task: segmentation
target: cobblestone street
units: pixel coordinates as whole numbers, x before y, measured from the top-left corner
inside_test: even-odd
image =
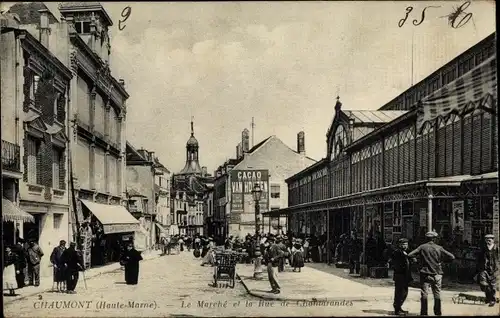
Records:
[[[377,301],[375,296],[366,301],[360,301],[314,305],[294,302],[267,301],[249,296],[241,284],[237,283],[235,289],[209,287],[213,268],[200,266],[200,260],[193,257],[191,253],[185,252],[178,255],[166,256],[141,262],[140,283],[136,286],[129,286],[123,283],[123,272],[119,270],[87,280],[87,290],[81,278],[77,290],[77,294],[62,294],[47,292],[11,302],[5,306],[4,313],[6,317],[70,317],[93,316],[101,317],[178,316],[305,316],[309,315],[332,316],[359,315],[363,316],[388,315],[392,312],[391,303],[386,300]],[[447,300],[444,305],[444,313],[448,315],[490,315],[498,313],[498,307],[489,308],[484,305],[462,304],[454,304]],[[409,301],[406,307],[412,313],[418,313],[419,305],[418,301]]]

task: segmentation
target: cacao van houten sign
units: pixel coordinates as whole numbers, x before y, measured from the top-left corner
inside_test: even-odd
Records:
[[[230,172],[231,192],[231,215],[235,215],[231,219],[236,219],[235,213],[254,213],[254,210],[249,211],[245,211],[245,201],[253,201],[252,196],[252,191],[256,183],[258,183],[262,191],[261,201],[260,199],[261,213],[267,211],[269,196],[268,197],[269,185],[269,175],[268,170],[233,170]]]

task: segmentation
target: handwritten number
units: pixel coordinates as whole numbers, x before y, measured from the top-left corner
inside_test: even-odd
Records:
[[[125,23],[130,16],[132,10],[131,7],[127,6],[122,10],[121,15],[123,19],[119,21],[119,23],[118,27],[121,32],[126,26],[124,24],[122,28],[122,23]]]
[[[411,22],[413,22],[413,25],[417,26],[421,24],[422,24],[422,23],[425,19],[425,13],[426,9],[431,8],[440,8],[440,6],[429,6],[425,7],[422,11],[422,14],[420,22],[419,22],[415,19]]]
[[[398,22],[398,26],[401,28],[403,26],[407,19],[409,15],[412,11],[413,9],[414,8],[410,6],[406,8],[406,12],[405,17]]]
[[[469,7],[471,3],[470,1],[469,1],[464,2],[464,3],[448,16],[449,24],[450,24],[452,28],[458,29],[458,28],[462,27],[469,22],[472,17],[472,13],[466,13],[465,10]],[[459,17],[462,17],[461,20],[456,23]]]

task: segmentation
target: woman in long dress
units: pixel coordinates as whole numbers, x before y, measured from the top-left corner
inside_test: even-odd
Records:
[[[207,246],[207,250],[206,254],[203,259],[202,262],[201,266],[203,266],[206,264],[213,265],[215,260],[214,251],[215,243],[214,243],[212,238],[210,238],[208,243]]]
[[[125,266],[125,278],[126,284],[131,285],[135,285],[138,283],[139,269],[139,262],[143,259],[140,252],[134,248],[133,243],[129,243],[120,263]]]
[[[6,247],[4,260],[3,277],[3,289],[9,291],[9,296],[15,296],[15,290],[17,285],[16,276],[16,268],[15,268],[17,261],[17,254],[13,253],[11,247]]]
[[[292,248],[292,261],[293,271],[295,272],[298,267],[300,273],[302,267],[304,266],[304,248],[303,250],[302,244],[300,240],[297,240]]]

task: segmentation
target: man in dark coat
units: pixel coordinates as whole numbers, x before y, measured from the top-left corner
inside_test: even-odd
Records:
[[[71,294],[75,294],[75,289],[77,285],[79,277],[79,271],[83,271],[84,268],[82,255],[76,249],[76,243],[71,241],[69,248],[63,251],[60,262],[64,267],[64,271],[66,278],[66,285],[67,293]]]
[[[393,278],[395,283],[394,302],[393,304],[396,315],[404,314],[409,313],[401,308],[406,299],[408,294],[409,284],[412,280],[411,269],[411,263],[407,253],[408,247],[408,240],[405,238],[401,238],[398,242],[398,247],[393,253],[391,259],[392,266],[394,270]]]
[[[126,284],[131,285],[135,285],[138,283],[139,269],[139,262],[143,259],[140,252],[134,248],[133,243],[129,243],[127,246],[127,249],[124,254],[121,261],[125,268],[125,278]]]
[[[28,272],[29,279],[30,285],[36,286],[40,286],[40,265],[41,259],[44,254],[40,247],[34,240],[29,242],[29,246],[27,250]]]
[[[16,244],[15,248],[15,252],[17,255],[17,266],[19,270],[20,271],[16,271],[16,279],[18,287],[19,288],[23,288],[25,285],[25,279],[26,279],[25,275],[27,264],[27,253],[23,243],[25,243],[23,239],[19,238]]]
[[[484,292],[486,297],[486,301],[490,307],[494,306],[496,302],[496,287],[498,271],[498,248],[495,244],[494,239],[494,235],[490,234],[485,235],[485,243],[482,247],[478,255],[477,261],[478,282],[482,291]]]
[[[64,281],[65,281],[65,277],[64,268],[61,263],[61,258],[63,253],[66,249],[66,241],[62,240],[61,240],[59,244],[59,246],[55,247],[52,252],[50,258],[50,262],[51,262],[53,266],[53,270],[54,282],[56,283],[57,287],[57,291],[62,291],[64,286],[62,286]]]
[[[411,258],[419,256],[420,260],[421,307],[420,316],[428,316],[428,297],[429,289],[432,289],[434,297],[434,313],[437,317],[442,315],[442,311],[440,295],[441,291],[443,270],[441,264],[445,261],[450,261],[454,259],[454,255],[446,250],[435,242],[438,235],[435,231],[426,233],[427,243],[421,245],[407,256]]]

